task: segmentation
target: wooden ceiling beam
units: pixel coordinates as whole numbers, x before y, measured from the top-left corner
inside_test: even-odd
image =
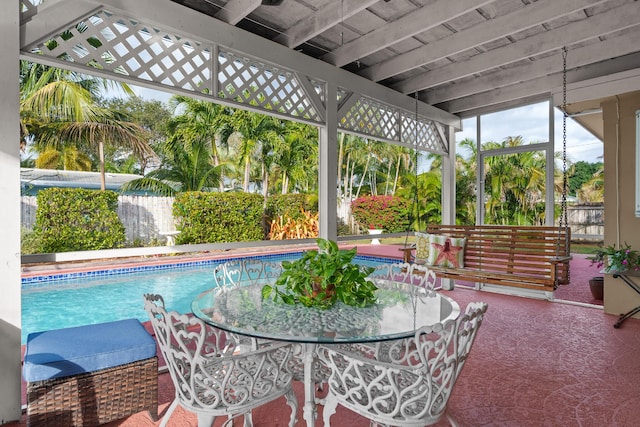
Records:
[[[231,25],[235,25],[261,5],[261,0],[229,0],[226,4],[215,16],[218,19]]]
[[[343,20],[351,17],[379,1],[380,0],[341,0],[344,2],[337,5],[334,3],[329,3],[317,11],[311,14],[309,17],[299,21],[286,31],[272,40],[293,49],[330,28],[340,24]]]

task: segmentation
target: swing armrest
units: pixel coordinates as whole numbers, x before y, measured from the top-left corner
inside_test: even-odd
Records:
[[[411,263],[413,258],[412,253],[416,248],[416,244],[411,244],[413,245],[403,247],[398,249],[403,252],[403,261],[406,263]]]
[[[570,256],[556,256],[549,258],[549,262],[553,264],[558,264],[567,262],[571,260],[572,258],[572,256],[568,255]]]

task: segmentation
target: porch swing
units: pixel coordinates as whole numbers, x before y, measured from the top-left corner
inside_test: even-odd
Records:
[[[415,244],[409,246],[407,242],[413,220],[410,213],[405,246],[399,249],[404,252],[404,262],[426,263],[438,278],[461,280],[479,283],[481,287],[486,284],[512,287],[549,292],[553,292],[560,285],[568,284],[570,280],[570,273],[569,269],[571,232],[567,219],[567,165],[566,122],[568,116],[566,110],[566,63],[567,49],[563,48],[563,176],[561,210],[558,226],[448,225],[428,224],[423,231],[415,232]],[[422,230],[417,191],[418,172],[416,164],[416,191],[414,195],[414,206],[416,207],[418,230]],[[416,135],[414,143],[417,157],[418,137],[418,101],[416,93],[416,109],[415,113]]]

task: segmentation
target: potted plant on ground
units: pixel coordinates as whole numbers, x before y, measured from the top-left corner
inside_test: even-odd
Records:
[[[591,265],[595,265],[599,268],[604,268],[603,272],[612,273],[617,271],[640,270],[640,252],[634,249],[626,242],[618,247],[614,244],[597,250],[588,259],[591,261]],[[604,277],[600,276],[594,276],[589,281],[590,290],[594,299],[598,300],[602,300],[604,296]]]
[[[316,240],[319,250],[310,250],[305,252],[300,259],[292,262],[286,261],[282,262],[283,271],[276,281],[273,286],[265,285],[262,290],[262,298],[271,298],[289,304],[300,303],[308,307],[330,308],[338,299],[348,305],[362,307],[375,303],[377,299],[375,295],[377,288],[373,282],[367,280],[367,276],[373,272],[375,268],[362,266],[352,262],[357,252],[356,248],[349,250],[340,249],[335,241],[318,238]]]

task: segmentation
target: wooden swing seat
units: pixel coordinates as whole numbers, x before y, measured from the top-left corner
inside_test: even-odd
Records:
[[[570,239],[570,228],[527,226],[509,226],[487,225],[464,226],[454,225],[429,225],[423,233],[442,235],[457,238],[467,238],[464,250],[463,266],[459,268],[436,266],[429,266],[438,277],[546,291],[553,291],[559,284],[569,284]],[[415,262],[415,246],[400,249],[404,252],[404,262]]]

